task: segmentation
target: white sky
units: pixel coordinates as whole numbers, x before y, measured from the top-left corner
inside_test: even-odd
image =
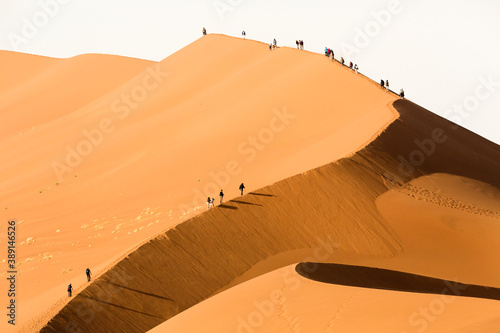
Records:
[[[26,0],[22,1],[0,0],[0,49],[58,57],[68,57],[84,53],[108,53],[155,60],[160,60],[200,37],[203,25],[210,32],[239,36],[244,28],[248,38],[269,43],[274,38],[282,45],[295,47],[295,39],[303,39],[307,50],[322,53],[325,46],[333,48],[336,56],[358,64],[362,72],[377,81],[389,79],[392,89],[398,91],[403,86],[407,97],[424,107],[500,144],[500,18],[500,1],[494,0],[184,0]]]

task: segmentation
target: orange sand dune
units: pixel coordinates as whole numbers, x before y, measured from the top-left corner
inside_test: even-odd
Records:
[[[234,286],[280,267],[300,261],[333,262],[384,268],[447,280],[499,288],[500,270],[495,268],[496,255],[500,249],[499,200],[500,181],[497,170],[500,166],[500,150],[498,146],[427,111],[408,101],[398,101],[393,104],[401,115],[380,136],[354,155],[281,181],[231,201],[214,210],[185,222],[143,245],[74,298],[42,331],[49,332],[60,330],[67,326],[85,331],[111,330],[110,322],[114,319],[113,330],[143,332],[224,289],[238,305],[239,292],[230,293]],[[459,319],[472,305],[487,308],[492,302],[467,302],[443,323]],[[410,300],[430,302],[432,298],[408,296],[404,294],[398,302],[387,301],[393,307]],[[485,316],[476,317],[488,327],[499,327],[490,310]],[[352,327],[365,327],[374,323],[358,319]],[[190,316],[188,309],[184,315],[201,324],[204,317]],[[263,282],[252,290],[259,292],[266,290]],[[471,324],[469,332],[476,328],[472,322],[462,322],[461,328]],[[489,202],[481,203],[481,197],[490,197]],[[459,191],[466,183],[468,193]],[[214,311],[219,312],[225,309],[215,307]],[[301,307],[299,300],[292,306]],[[460,195],[454,197],[455,187]],[[385,328],[384,319],[378,319]],[[373,294],[365,300],[375,299]],[[377,297],[386,293],[379,291]]]
[[[123,82],[131,78],[155,63],[154,62],[137,59],[115,56],[92,54],[82,55],[67,59],[57,59],[5,51],[0,51],[0,61],[3,67],[0,83],[0,116],[4,119],[9,119],[0,123],[0,138],[4,138],[34,129],[38,126],[68,115],[120,86]]]
[[[433,281],[423,277],[392,276],[395,272],[383,275],[379,282],[387,288],[377,289],[362,287],[373,284],[373,270],[365,270],[355,267],[337,267],[332,271],[307,264],[305,267],[313,277],[336,283],[334,284],[319,283],[301,276],[295,272],[295,265],[288,266],[263,275],[232,288],[202,302],[149,331],[151,333],[174,332],[235,332],[239,333],[262,332],[344,332],[348,333],[367,332],[381,333],[392,332],[404,333],[425,332],[441,333],[446,332],[476,332],[487,333],[495,331],[500,326],[500,301],[462,296],[473,287],[466,285],[460,285],[453,281]],[[395,291],[390,286],[399,284],[405,289],[409,287],[432,287],[436,292],[415,293],[408,291]],[[362,286],[350,286],[354,280]]]
[[[14,85],[2,84],[2,110],[14,129],[0,141],[0,148],[4,163],[0,173],[0,196],[6,218],[17,219],[18,227],[20,301],[24,315],[19,317],[21,323],[35,320],[35,327],[66,303],[66,286],[71,282],[78,292],[85,284],[84,269],[91,266],[96,277],[118,258],[151,237],[204,210],[207,196],[217,197],[220,188],[225,190],[227,200],[236,196],[241,182],[251,191],[351,154],[378,135],[397,115],[389,105],[397,96],[381,90],[371,81],[318,55],[285,48],[270,52],[265,44],[210,34],[158,63],[110,56],[88,55],[63,60],[34,57],[33,76],[26,75]],[[272,250],[245,264],[211,287],[220,288],[259,261],[277,252]],[[384,240],[380,246],[366,245],[366,249],[380,253],[394,253],[398,242]],[[196,296],[181,303],[184,308],[208,296],[212,291],[195,292]],[[2,54],[16,67],[16,54]],[[20,64],[30,61],[26,55],[19,55]],[[383,227],[379,232],[383,236],[388,233]]]

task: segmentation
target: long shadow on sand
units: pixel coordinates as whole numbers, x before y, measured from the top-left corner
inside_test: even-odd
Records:
[[[258,196],[272,197],[276,197],[276,195],[271,194],[267,194],[255,192],[251,192],[248,194]]]
[[[226,209],[236,210],[239,208],[225,204],[221,204],[216,207],[218,207]]]
[[[166,320],[166,318],[154,315],[139,311],[129,308],[115,304],[101,300],[92,297],[84,296],[86,295],[81,295],[81,297],[101,303],[111,306],[119,308],[133,312],[151,317],[158,318]]]
[[[298,274],[304,277],[315,281],[346,286],[407,292],[473,297],[494,300],[500,300],[500,289],[489,287],[459,283],[457,282],[390,270],[367,267],[345,265],[339,264],[329,264],[304,262],[299,264],[294,268]]]
[[[106,281],[105,283],[121,288],[138,293],[149,296],[158,298],[169,301],[174,302],[172,299],[154,294],[145,292],[131,288],[127,287],[121,285]]]
[[[236,200],[232,200],[229,202],[232,202],[240,204],[249,205],[258,206],[262,206],[264,205],[253,203],[252,203],[244,201]]]

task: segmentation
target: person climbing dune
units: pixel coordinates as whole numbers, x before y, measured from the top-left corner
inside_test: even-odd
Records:
[[[86,274],[88,282],[90,282],[92,273],[91,272],[89,268],[86,268]]]

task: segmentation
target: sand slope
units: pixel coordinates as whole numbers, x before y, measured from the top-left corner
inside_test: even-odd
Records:
[[[49,332],[60,330],[68,323],[84,330],[105,330],[111,318],[119,320],[112,328],[140,332],[152,327],[213,294],[277,268],[301,261],[337,262],[385,268],[459,282],[498,287],[500,272],[494,266],[499,247],[498,209],[490,207],[476,207],[477,203],[464,197],[453,198],[453,187],[460,187],[462,182],[440,183],[438,173],[456,174],[477,187],[478,197],[489,196],[493,205],[498,202],[500,151],[496,145],[429,112],[408,101],[398,101],[393,104],[401,115],[381,136],[353,156],[289,178],[238,199],[184,223],[142,246],[76,297],[43,330]],[[458,219],[458,225],[472,222],[477,226],[466,230],[455,230],[452,225],[444,226],[440,222],[443,215]],[[430,200],[419,200],[400,192],[423,184],[424,188],[416,191]],[[396,192],[411,201],[411,205],[402,205],[383,196]],[[419,148],[414,139],[434,141],[423,141],[428,146],[423,153],[424,163],[417,159],[415,151]],[[87,309],[92,319],[78,314],[77,309]],[[433,185],[418,177],[425,175],[435,178]],[[400,156],[413,161],[405,170]],[[429,206],[437,208],[434,214],[427,214]],[[457,240],[464,249],[456,254]],[[483,264],[480,268],[474,263],[480,257]],[[418,220],[419,213],[425,214],[425,220]],[[488,233],[489,238],[484,239],[478,236]],[[236,292],[230,296],[237,301],[238,296]],[[492,318],[490,313],[481,320]]]
[[[313,280],[297,275],[294,264],[255,278],[202,302],[149,331],[153,333],[166,332],[235,332],[239,333],[262,332],[405,332],[490,332],[500,325],[498,314],[500,304],[498,300],[463,297],[464,292],[472,290],[471,286],[458,285],[453,281],[432,280],[418,276],[409,277],[393,272],[382,272],[381,279],[374,281],[373,277],[377,270],[357,267],[336,265],[333,270],[327,264],[318,266],[312,271],[312,266],[304,264]],[[420,287],[423,292],[415,293],[414,287]],[[323,279],[324,283],[315,282],[316,279]],[[406,291],[397,291],[397,286],[401,287]],[[383,286],[383,288],[373,288],[373,286]]]
[[[35,64],[11,85],[2,83],[2,111],[14,127],[0,142],[0,151],[5,162],[0,172],[0,196],[6,216],[20,222],[18,235],[20,283],[24,291],[19,296],[27,315],[19,317],[21,322],[29,321],[45,310],[56,311],[66,303],[65,286],[71,282],[78,290],[85,285],[84,270],[90,266],[97,275],[116,259],[145,240],[203,210],[207,196],[217,197],[219,190],[224,187],[227,199],[237,196],[239,183],[244,182],[250,191],[341,158],[364,146],[397,116],[388,105],[395,99],[394,95],[381,91],[374,83],[318,55],[291,49],[280,49],[270,52],[265,44],[210,34],[158,63],[110,56],[86,55],[64,60],[23,55],[19,55],[21,65],[34,59]],[[398,242],[384,240],[382,246],[369,244],[365,248],[370,251],[392,253]],[[261,259],[257,258],[221,280],[217,289]],[[17,54],[3,54],[15,67]],[[208,296],[207,291],[195,292],[194,301]],[[192,305],[190,299],[181,306]]]
[[[0,116],[8,121],[2,122],[0,129],[0,139],[31,130],[38,126],[68,115],[113,90],[129,79],[151,66],[155,62],[117,56],[92,54],[82,55],[67,59],[57,59],[5,51],[0,51],[0,60],[4,69],[0,83]]]

